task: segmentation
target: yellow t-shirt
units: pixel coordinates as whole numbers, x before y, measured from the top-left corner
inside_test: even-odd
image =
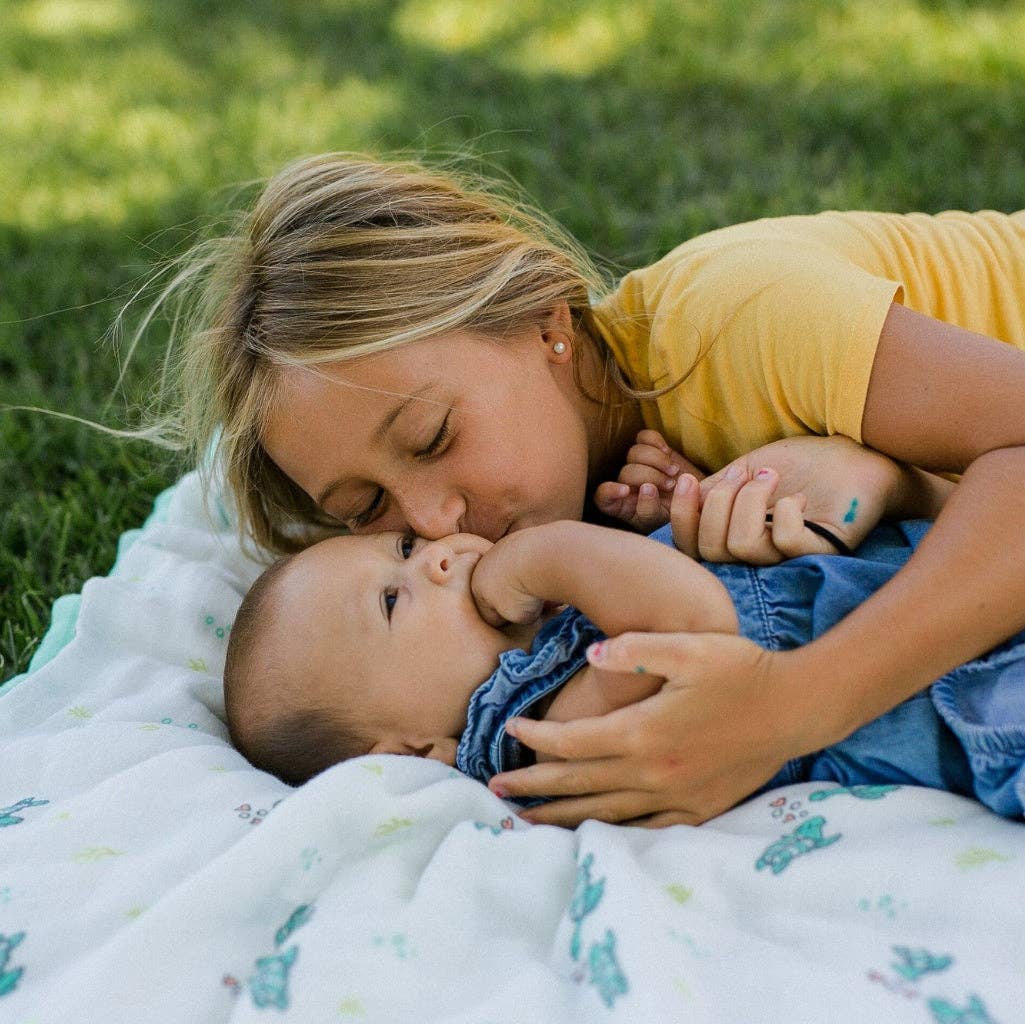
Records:
[[[862,418],[871,369],[882,325],[893,302],[1025,349],[1025,211],[1010,215],[988,212],[935,215],[840,212],[762,220],[718,230],[687,241],[652,266],[627,274],[611,297],[594,307],[598,325],[629,380],[639,388],[659,388],[686,376],[679,386],[656,400],[643,403],[645,421],[710,472],[750,450],[787,435],[843,433],[860,442]]]

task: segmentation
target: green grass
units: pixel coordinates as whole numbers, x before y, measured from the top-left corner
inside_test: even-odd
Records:
[[[329,149],[469,149],[517,180],[596,252],[622,269],[644,263],[695,232],[754,217],[848,207],[936,211],[950,207],[1016,209],[1025,204],[1025,13],[1012,0],[558,0],[273,0],[212,4],[194,0],[0,0],[0,123],[5,127],[0,166],[0,404],[38,405],[117,425],[131,422],[162,349],[162,324],[154,325],[123,391],[111,402],[119,365],[105,337],[117,311],[153,261],[180,251],[241,183],[268,174],[294,155]],[[22,413],[0,413],[0,679],[23,670],[47,625],[51,600],[111,566],[118,533],[142,521],[155,494],[183,469],[142,443],[120,443],[71,423]]]

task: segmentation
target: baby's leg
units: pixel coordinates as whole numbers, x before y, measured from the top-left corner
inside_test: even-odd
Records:
[[[832,781],[844,786],[907,784],[944,790],[968,796],[975,796],[973,775],[969,759],[958,739],[937,712],[926,689],[859,729],[844,740],[804,759],[803,777],[809,781]]]
[[[1024,632],[985,656],[968,663],[945,676],[930,688],[933,703],[966,752],[973,776],[974,795],[998,814],[1015,818],[1025,817],[1025,636]]]

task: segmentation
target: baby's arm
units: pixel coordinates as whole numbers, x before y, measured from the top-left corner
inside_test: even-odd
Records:
[[[563,521],[520,530],[503,538],[481,557],[472,577],[473,596],[484,618],[493,624],[534,621],[545,601],[574,605],[609,636],[632,630],[651,632],[737,632],[737,618],[726,588],[712,573],[679,551],[638,535],[579,522]]]
[[[639,535],[568,520],[525,529],[505,537],[481,557],[472,577],[473,594],[482,615],[492,623],[533,620],[545,601],[573,604],[610,637],[631,629],[652,632],[737,632],[737,617],[726,588],[712,573],[679,551]],[[654,695],[664,680],[638,666],[633,673],[609,673],[587,664],[562,686],[543,716],[548,720],[565,721],[602,715]],[[547,755],[538,755],[538,760],[551,760]]]
[[[566,681],[556,694],[543,716],[546,721],[568,722],[584,718],[599,717],[652,696],[660,690],[665,680],[662,676],[649,672],[610,672],[586,664]],[[537,761],[552,760],[550,756],[537,753]]]

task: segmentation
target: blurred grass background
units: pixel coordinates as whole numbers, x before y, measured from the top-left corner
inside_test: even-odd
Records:
[[[640,265],[697,232],[756,217],[834,208],[915,210],[1025,207],[1025,12],[1015,0],[290,0],[213,3],[189,0],[0,0],[0,405],[37,405],[116,425],[131,423],[162,353],[164,325],[155,324],[116,397],[117,357],[105,336],[119,309],[155,261],[180,252],[241,184],[269,174],[294,156],[328,149],[470,151],[518,181],[592,250],[623,270]],[[0,681],[24,669],[48,623],[50,602],[112,565],[118,533],[142,521],[154,496],[185,468],[142,442],[121,443],[73,423],[8,410],[0,421]]]

